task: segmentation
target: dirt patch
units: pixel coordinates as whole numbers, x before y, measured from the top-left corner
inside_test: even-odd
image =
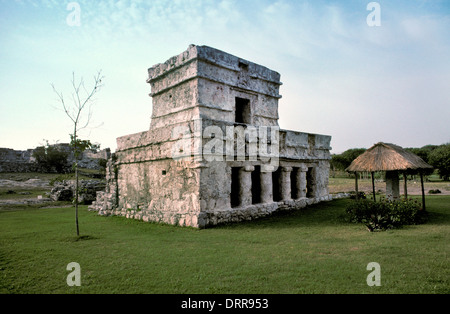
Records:
[[[46,209],[61,208],[70,208],[75,206],[71,204],[72,205],[59,205],[49,206],[41,207],[41,209]]]
[[[334,194],[340,192],[349,192],[355,190],[355,180],[351,178],[347,179],[337,178],[330,178],[329,183],[329,193]],[[438,190],[441,192],[436,195],[450,195],[450,182],[424,182],[424,190],[426,195],[435,195],[437,194],[430,194],[429,191],[432,190]],[[407,189],[408,195],[421,195],[422,193],[420,180],[409,180],[407,183]],[[371,180],[358,180],[358,190],[367,193],[365,194],[372,193],[372,184]],[[386,190],[386,183],[381,180],[375,180],[375,191],[380,193],[385,194]],[[401,195],[404,195],[404,182],[400,180],[400,185],[399,187]]]
[[[43,203],[52,202],[53,200],[49,198],[40,198],[42,199],[34,198],[24,198],[22,199],[12,199],[0,200],[0,205],[26,205],[39,204]]]
[[[49,180],[35,179],[29,179],[25,181],[18,181],[14,180],[0,179],[0,188],[23,189],[41,188],[45,189],[46,188],[50,189],[50,185]]]
[[[17,205],[26,205],[43,204],[53,202],[50,198],[45,195],[45,191],[50,191],[51,187],[49,181],[50,180],[46,180],[35,178],[31,179],[23,180],[16,180],[0,179],[0,189],[7,190],[6,195],[2,195],[2,199],[0,199],[0,206]],[[32,194],[36,195],[37,191],[39,191],[38,193],[42,195],[31,197],[28,195]]]

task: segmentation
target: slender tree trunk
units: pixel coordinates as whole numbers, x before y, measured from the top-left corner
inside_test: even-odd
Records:
[[[375,185],[374,172],[371,172],[372,183],[373,197],[374,202],[376,202],[375,187]]]
[[[75,167],[75,210],[76,226],[77,236],[80,236],[79,232],[78,213],[78,204],[79,188],[79,184],[78,165],[78,154],[76,145],[77,137],[76,130],[77,124],[75,124],[74,135],[75,144],[74,147]]]
[[[424,185],[423,178],[423,174],[421,171],[420,176],[421,182],[422,198],[422,210],[426,211],[425,198]]]
[[[78,194],[79,186],[78,169],[78,164],[76,160],[75,163],[75,168],[76,186],[75,196],[76,220],[76,224],[77,236],[79,236],[79,232],[78,215]]]
[[[407,184],[407,175],[405,171],[404,176],[404,195],[406,201],[408,199]]]

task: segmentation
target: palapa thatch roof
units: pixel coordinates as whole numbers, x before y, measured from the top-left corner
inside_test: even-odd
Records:
[[[357,157],[346,170],[349,172],[358,172],[393,171],[398,170],[403,171],[410,171],[431,170],[433,167],[414,154],[405,150],[401,147],[393,144],[383,143],[381,142],[376,144]]]

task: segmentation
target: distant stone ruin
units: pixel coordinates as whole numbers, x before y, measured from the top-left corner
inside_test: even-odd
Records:
[[[265,67],[210,47],[190,45],[187,50],[162,64],[158,64],[148,69],[153,107],[150,130],[117,138],[117,150],[107,164],[107,186],[105,192],[97,192],[97,199],[90,208],[102,215],[118,215],[141,220],[201,228],[227,222],[235,222],[263,217],[279,210],[298,209],[317,202],[331,200],[328,188],[330,149],[330,136],[279,129],[278,104],[280,83],[280,74]]]
[[[7,172],[17,173],[36,172],[44,172],[33,156],[34,149],[29,149],[24,151],[7,148],[0,148],[0,172],[6,173]],[[99,160],[102,159],[108,160],[111,156],[110,149],[108,148],[99,151],[87,150],[83,152],[83,155],[79,163],[80,168],[100,170]],[[69,144],[65,143],[53,144],[53,146],[57,146],[60,151],[65,151],[68,155],[67,163],[66,167],[69,172],[75,159]]]
[[[11,148],[0,148],[0,172],[21,172],[19,173],[28,172],[38,172],[39,167],[35,162],[33,155],[33,149],[29,149],[24,151],[9,149]]]

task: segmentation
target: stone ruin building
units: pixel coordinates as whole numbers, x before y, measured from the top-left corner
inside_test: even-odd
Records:
[[[328,189],[330,150],[330,136],[305,133],[280,129],[278,123],[278,108],[280,81],[280,74],[265,67],[210,47],[192,45],[184,52],[150,68],[148,82],[151,86],[153,108],[150,127],[148,131],[117,138],[117,151],[107,163],[107,186],[105,192],[97,192],[97,198],[90,208],[102,215],[118,215],[141,220],[202,228],[222,223],[249,220],[265,216],[279,210],[298,209],[317,202],[331,200]]]
[[[28,149],[24,151],[7,148],[0,148],[0,173],[15,172],[17,173],[22,172],[46,172],[50,170],[44,168],[36,162],[36,159],[33,154],[37,148],[32,149]],[[78,160],[79,166],[86,169],[100,170],[101,166],[99,160],[104,159],[106,160],[110,158],[111,153],[109,148],[97,151],[93,150],[87,150],[83,152],[80,160]],[[49,146],[55,147],[59,151],[67,154],[67,161],[63,170],[67,172],[71,171],[72,165],[75,161],[75,158],[72,149],[68,143],[57,143]],[[55,172],[56,172],[56,169],[51,169]]]

